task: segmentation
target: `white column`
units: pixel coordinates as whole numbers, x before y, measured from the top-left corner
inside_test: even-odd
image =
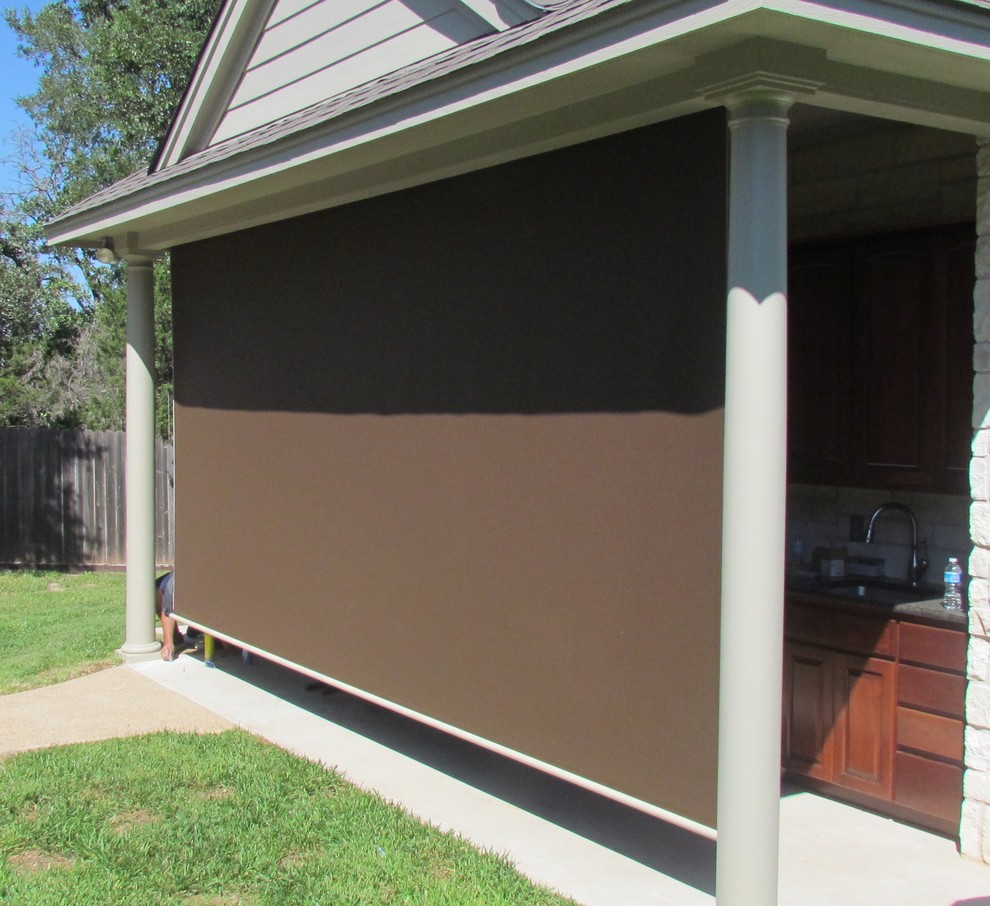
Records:
[[[126,612],[125,643],[118,652],[125,661],[132,662],[156,657],[160,647],[155,635],[154,590],[155,565],[155,432],[154,401],[155,394],[153,258],[141,256],[127,259],[126,430]]]
[[[727,328],[723,514],[722,607],[721,616],[716,899],[719,906],[770,906],[777,902],[779,818],[781,699],[786,485],[786,144],[788,99],[776,92],[754,92],[729,104],[730,156]]]

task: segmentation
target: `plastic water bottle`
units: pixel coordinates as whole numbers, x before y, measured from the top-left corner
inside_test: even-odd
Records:
[[[961,611],[962,607],[961,585],[962,579],[962,570],[956,557],[950,557],[944,571],[944,588],[943,607],[948,610]]]

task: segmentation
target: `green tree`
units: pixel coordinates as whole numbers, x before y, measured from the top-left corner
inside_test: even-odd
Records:
[[[68,287],[61,269],[38,253],[39,237],[0,206],[0,423],[23,426],[45,423],[68,426],[76,422],[75,413],[62,406],[62,385],[56,374],[59,362],[72,353],[83,325],[83,316],[67,302]]]
[[[68,346],[47,359],[45,368],[25,371],[28,359],[37,366],[37,353],[26,348],[11,360],[10,373],[21,373],[25,387],[37,389],[43,371],[55,389],[62,388],[65,396],[52,405],[32,404],[27,420],[42,418],[44,423],[72,422],[99,429],[123,426],[125,307],[122,266],[99,265],[90,254],[74,250],[44,250],[37,241],[39,226],[110,183],[148,166],[183,91],[220,0],[54,0],[35,14],[7,10],[6,21],[19,37],[18,52],[41,71],[36,92],[17,101],[32,119],[33,132],[22,136],[18,161],[22,185],[15,198],[8,201],[0,237],[7,237],[8,221],[34,238],[33,265],[49,275],[37,282],[23,275],[34,291],[19,298],[24,309],[51,306],[53,316],[66,306],[73,315]],[[164,432],[171,421],[171,311],[167,265],[156,267],[156,314],[159,426]],[[0,422],[13,423],[0,409]]]

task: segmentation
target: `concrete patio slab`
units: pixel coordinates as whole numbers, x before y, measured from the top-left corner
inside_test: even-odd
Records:
[[[478,845],[507,854],[524,874],[589,906],[697,906],[714,903],[715,845],[706,839],[329,687],[261,658],[246,667],[235,654],[219,660],[217,669],[207,668],[199,658],[185,654],[174,663],[146,662],[129,668],[227,720],[305,757],[338,769],[352,781],[398,803],[422,819],[466,837]],[[780,906],[990,906],[990,867],[963,860],[950,840],[808,793],[798,792],[781,798]]]

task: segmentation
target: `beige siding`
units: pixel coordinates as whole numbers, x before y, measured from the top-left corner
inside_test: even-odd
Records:
[[[260,126],[289,113],[295,112],[397,69],[480,36],[492,29],[455,0],[418,0],[413,4],[392,0],[375,3],[364,0],[320,0],[314,4],[298,0],[287,0],[277,5],[212,140],[221,141]]]

